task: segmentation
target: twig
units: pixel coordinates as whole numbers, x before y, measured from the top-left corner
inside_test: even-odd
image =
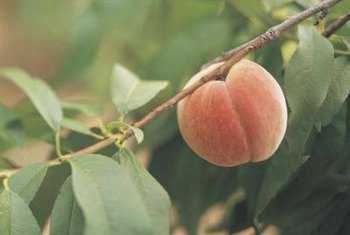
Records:
[[[350,56],[350,51],[346,51],[340,50],[335,49],[334,52],[336,54],[341,55]]]
[[[338,30],[350,20],[350,10],[346,15],[342,16],[336,20],[336,21],[329,25],[323,33],[323,36],[328,38],[329,37],[333,34]]]
[[[135,123],[134,124],[135,127],[142,127],[152,120],[164,111],[169,109],[175,105],[179,101],[192,93],[201,86],[207,82],[219,78],[227,73],[230,68],[237,62],[256,49],[278,37],[289,28],[301,22],[311,16],[321,11],[324,11],[343,0],[325,0],[287,19],[281,23],[268,29],[265,33],[246,43],[225,53],[219,57],[210,62],[211,64],[222,61],[226,61],[222,65],[202,77],[195,83],[177,94],[164,103],[155,108],[143,118]],[[62,160],[75,157],[76,156],[95,152],[113,143],[118,136],[113,136],[82,149],[70,154],[64,155],[47,163],[51,166],[60,164]],[[1,172],[0,173],[0,177],[8,177],[17,172],[20,169],[13,169]],[[133,135],[130,131],[127,134],[127,138]]]

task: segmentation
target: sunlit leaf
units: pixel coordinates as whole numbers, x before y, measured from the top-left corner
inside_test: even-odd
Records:
[[[115,65],[112,76],[111,88],[111,92],[113,101],[117,108],[120,113],[126,113],[142,106],[148,102],[152,99],[162,90],[168,85],[168,81],[145,81],[141,80],[134,74],[122,66],[120,65]]]
[[[77,201],[83,212],[85,220],[85,234],[89,235],[102,234],[126,234],[131,235],[148,234],[152,234],[149,219],[141,198],[127,171],[115,161],[102,155],[92,154],[88,154],[79,156],[70,160],[69,161],[72,168],[73,190]]]

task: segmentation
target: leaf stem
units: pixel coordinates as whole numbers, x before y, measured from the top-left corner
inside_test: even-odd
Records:
[[[55,134],[55,141],[56,155],[57,153],[58,157],[61,157],[62,156],[61,147],[60,138],[60,134],[61,133],[57,132]]]

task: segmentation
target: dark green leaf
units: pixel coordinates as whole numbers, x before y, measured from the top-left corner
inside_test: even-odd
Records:
[[[37,79],[31,77],[20,69],[12,68],[5,68],[0,71],[2,75],[13,82],[25,92],[46,122],[55,132],[59,132],[62,120],[62,112],[60,104],[54,92],[46,83],[41,80]]]
[[[346,99],[349,94],[350,88],[350,62],[344,57],[339,57],[335,59],[333,71],[332,76],[331,75],[332,80],[328,90],[326,98],[316,116],[316,120],[320,122],[322,126],[328,125],[336,114],[339,111]]]
[[[70,109],[78,110],[87,115],[99,117],[102,116],[103,111],[102,106],[101,104],[96,102],[90,101],[62,101],[60,102],[63,108]]]
[[[142,165],[137,161],[135,156],[128,149],[123,149],[116,153],[114,157],[122,166],[126,168],[135,184],[142,198],[150,218],[152,224],[154,228],[155,234],[169,234],[170,230],[170,212],[171,204],[170,199],[167,193],[164,189]]]
[[[0,235],[40,235],[41,233],[40,229],[33,215],[28,206],[16,193],[4,189],[0,196]]]
[[[162,90],[168,85],[168,81],[144,81],[140,80],[137,76],[122,66],[120,65],[115,65],[112,76],[111,88],[111,92],[113,101],[117,108],[120,113],[126,113],[142,106],[148,102],[152,99]]]
[[[23,168],[18,172],[14,175],[9,178],[9,186],[11,190],[17,194],[28,204],[32,201],[36,194],[44,178],[48,168],[46,164],[42,163],[38,163],[38,164],[29,165],[29,166]]]
[[[295,171],[308,159],[304,157],[305,146],[307,141],[311,134],[314,123],[315,115],[322,105],[326,98],[328,90],[331,84],[331,74],[333,66],[333,59],[334,51],[331,43],[317,32],[310,26],[299,26],[299,38],[300,42],[298,48],[291,58],[287,68],[284,81],[284,85],[288,103],[291,109],[291,113],[289,114],[288,127],[284,140],[272,159],[269,160],[262,182],[258,199],[257,210],[257,215],[263,210]]]
[[[95,154],[86,154],[69,160],[72,169],[73,185],[73,190],[78,203],[82,210],[84,215],[86,227],[85,234],[89,235],[102,234],[108,235],[117,234],[137,235],[142,234],[152,234],[149,219],[141,198],[127,171],[116,162],[104,156]]]
[[[72,184],[72,178],[68,177],[65,182],[62,186],[59,193],[53,208],[51,220],[50,231],[50,235],[82,235],[84,227],[84,220],[82,212],[77,203],[73,193]]]

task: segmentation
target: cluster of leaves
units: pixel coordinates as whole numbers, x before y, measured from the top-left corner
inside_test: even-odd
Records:
[[[0,197],[0,234],[41,234],[41,230],[29,206],[36,195],[49,169],[68,162],[71,168],[71,176],[67,176],[59,192],[52,211],[51,224],[51,234],[145,234],[167,234],[169,230],[170,212],[170,200],[168,194],[163,188],[136,159],[133,153],[125,148],[122,142],[118,142],[119,151],[111,157],[98,154],[83,154],[73,158],[68,155],[62,155],[60,149],[60,131],[62,126],[85,135],[89,135],[98,139],[111,137],[115,128],[124,135],[129,128],[139,143],[143,141],[143,131],[124,122],[122,117],[128,112],[143,105],[153,98],[158,92],[168,86],[166,81],[143,81],[120,65],[116,65],[112,74],[111,89],[111,95],[120,115],[120,119],[101,126],[101,131],[104,136],[95,133],[85,126],[73,119],[63,118],[62,107],[69,109],[77,109],[86,114],[98,117],[102,114],[99,108],[93,108],[86,104],[81,103],[61,102],[50,87],[42,81],[31,77],[21,70],[12,68],[4,68],[0,70],[1,75],[15,83],[26,94],[49,127],[55,132],[57,152],[59,160],[46,163],[33,164],[23,168],[9,177],[4,177]]]

